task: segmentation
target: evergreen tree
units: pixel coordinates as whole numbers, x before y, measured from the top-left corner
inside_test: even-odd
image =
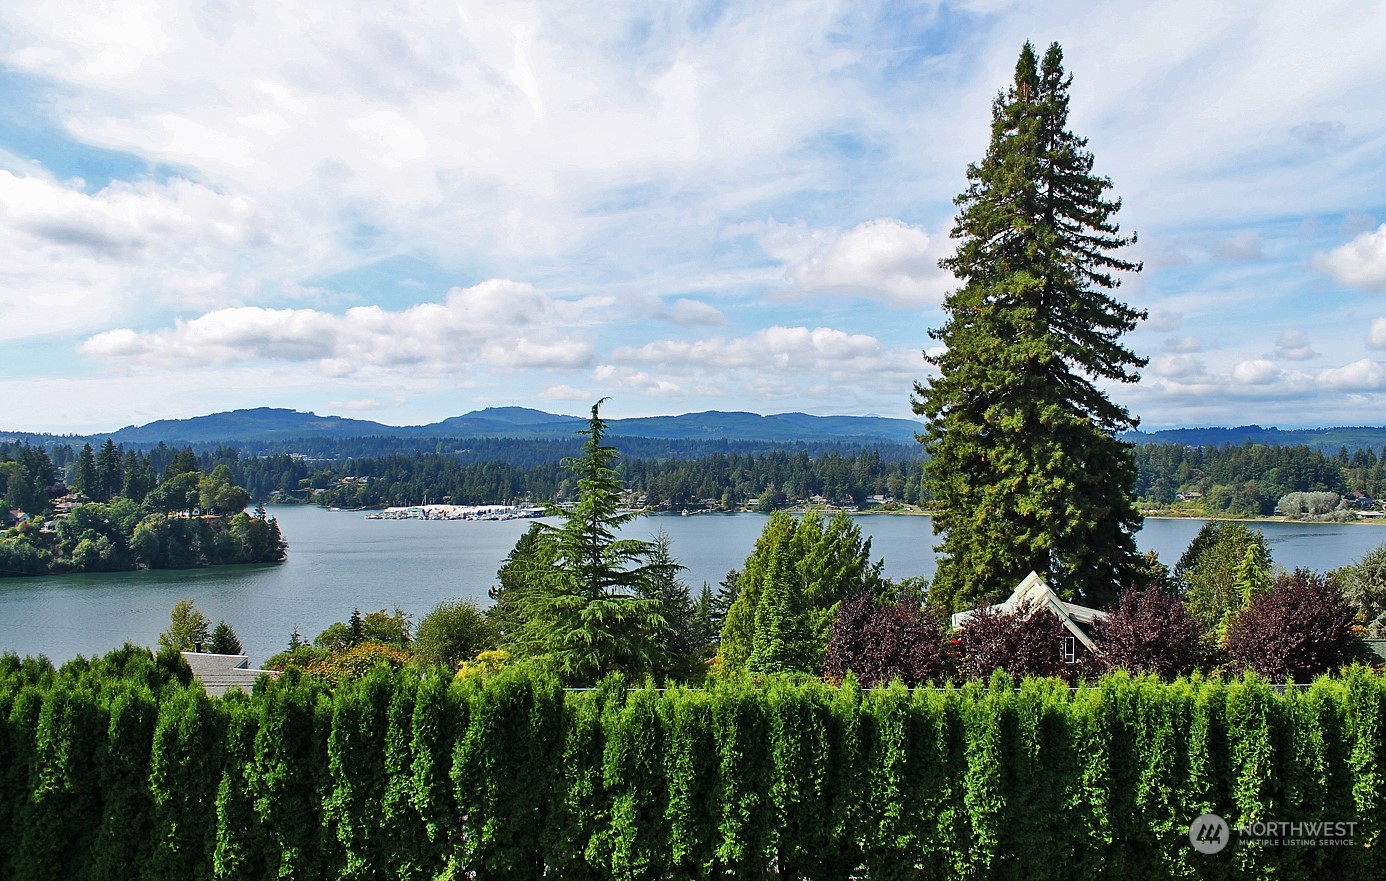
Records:
[[[239,655],[243,653],[243,647],[233,628],[223,620],[219,620],[216,626],[212,630],[210,635],[209,652],[217,654]]]
[[[735,597],[725,614],[718,649],[718,664],[723,670],[744,669],[754,646],[757,617],[771,557],[779,552],[786,578],[794,580],[794,589],[801,597],[802,614],[813,638],[817,659],[811,666],[819,667],[827,644],[828,630],[840,602],[861,592],[879,589],[881,562],[870,562],[870,539],[863,537],[859,527],[843,512],[826,521],[816,512],[810,512],[798,520],[783,511],[770,516],[741,572],[737,574]]]
[[[511,642],[517,637],[525,622],[524,604],[522,600],[528,590],[541,582],[545,574],[553,564],[555,556],[552,530],[546,530],[543,523],[534,522],[518,540],[497,571],[497,583],[487,591],[493,603],[484,613],[496,631],[500,642]]]
[[[660,602],[659,612],[667,624],[661,639],[667,653],[680,673],[685,673],[704,647],[695,604],[688,585],[678,578],[678,573],[686,568],[673,557],[671,548],[672,538],[661,528],[653,537],[647,562],[652,574],[639,588],[640,595]]]
[[[97,481],[97,495],[92,497],[98,501],[107,501],[120,494],[124,486],[124,467],[121,451],[111,438],[107,438],[96,457],[95,461]],[[142,498],[134,501],[142,501]]]
[[[935,501],[934,530],[944,535],[931,595],[960,609],[1000,599],[1030,570],[1040,573],[1064,598],[1099,606],[1113,600],[1138,561],[1133,535],[1141,523],[1131,498],[1136,472],[1130,447],[1115,437],[1138,421],[1095,386],[1097,381],[1134,382],[1144,361],[1118,342],[1144,316],[1106,293],[1120,284],[1115,274],[1141,268],[1113,254],[1134,239],[1120,236],[1113,217],[1121,202],[1104,198],[1111,181],[1095,175],[1085,140],[1066,130],[1070,79],[1063,71],[1061,49],[1052,44],[1041,63],[1027,42],[1016,67],[1014,84],[993,103],[992,141],[982,162],[968,167],[969,188],[955,200],[960,209],[952,235],[959,243],[956,255],[941,262],[961,283],[943,304],[948,320],[929,335],[944,345],[942,353],[925,357],[941,374],[915,386],[915,411],[929,420],[923,441],[928,460],[924,490]]]
[[[73,492],[83,494],[91,499],[96,500],[100,493],[100,482],[94,454],[89,442],[83,446],[76,462],[71,481],[71,488]]]
[[[1181,556],[1174,569],[1173,578],[1176,588],[1182,593],[1190,614],[1210,637],[1206,648],[1213,651],[1222,643],[1236,615],[1269,587],[1273,561],[1264,534],[1241,523],[1230,521],[1210,521],[1203,526]]]
[[[557,511],[566,521],[553,530],[554,564],[522,598],[524,622],[514,646],[519,655],[534,658],[571,684],[591,684],[612,671],[638,675],[667,669],[668,658],[660,639],[667,626],[658,601],[641,595],[646,586],[668,566],[652,559],[653,543],[635,539],[617,539],[616,531],[639,514],[619,512],[622,486],[614,466],[617,450],[602,443],[606,428],[599,414],[600,400],[592,409],[581,456],[563,462],[578,478],[578,499],[574,509]]]
[[[804,599],[797,579],[788,564],[785,542],[772,550],[765,574],[761,597],[755,611],[755,627],[751,652],[746,665],[747,673],[758,674],[816,673],[816,660],[820,652],[811,633],[803,608]]]

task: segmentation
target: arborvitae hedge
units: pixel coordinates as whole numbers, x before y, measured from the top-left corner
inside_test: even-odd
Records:
[[[1363,668],[1281,693],[1258,679],[1157,681],[1118,674],[1075,691],[1056,681],[995,679],[951,690],[836,687],[810,681],[720,681],[705,689],[640,690],[613,678],[594,691],[565,692],[551,679],[514,669],[475,683],[383,670],[334,689],[291,673],[249,695],[209,700],[172,658],[130,650],[54,670],[43,662],[0,658],[0,878],[404,878],[568,879],[803,878],[1312,878],[1385,876],[1386,679]],[[1188,843],[1189,822],[1204,811],[1220,813],[1234,826],[1257,820],[1356,822],[1354,847],[1251,847],[1235,841],[1219,855],[1198,854]]]

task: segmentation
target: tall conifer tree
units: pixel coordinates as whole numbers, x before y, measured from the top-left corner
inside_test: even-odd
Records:
[[[1067,130],[1070,78],[1063,71],[1061,49],[1054,43],[1040,62],[1027,42],[1016,67],[1014,84],[994,101],[991,144],[982,162],[968,167],[969,188],[955,200],[960,210],[951,236],[958,240],[957,253],[940,264],[954,273],[960,285],[945,301],[946,325],[929,333],[946,348],[926,358],[941,374],[915,386],[915,411],[929,420],[922,439],[928,458],[926,485],[936,505],[933,528],[944,535],[932,596],[959,609],[1002,598],[1032,569],[1040,574],[1065,598],[1100,605],[1113,599],[1138,562],[1133,534],[1141,525],[1131,496],[1136,472],[1130,448],[1115,437],[1139,421],[1105,396],[1096,382],[1135,382],[1145,361],[1119,342],[1145,316],[1108,294],[1119,285],[1118,273],[1139,271],[1140,265],[1114,255],[1135,239],[1121,236],[1113,218],[1121,203],[1105,197],[1111,181],[1093,174],[1093,158],[1084,140]]]
[[[656,577],[673,575],[673,564],[655,557],[653,542],[616,536],[620,527],[640,515],[619,510],[622,485],[615,467],[616,449],[603,444],[606,428],[598,412],[603,399],[593,406],[581,455],[563,462],[578,478],[578,501],[572,509],[554,512],[565,518],[563,526],[551,528],[553,563],[519,599],[524,623],[510,646],[520,655],[538,659],[570,684],[590,685],[608,673],[617,671],[632,675],[667,672],[671,660],[660,639],[668,627],[659,601],[644,595],[647,585]]]

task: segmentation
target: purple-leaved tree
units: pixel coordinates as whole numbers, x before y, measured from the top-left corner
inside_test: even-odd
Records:
[[[975,611],[957,632],[956,641],[959,657],[959,672],[966,678],[989,678],[998,668],[1014,676],[1059,676],[1067,672],[1060,653],[1062,642],[1069,633],[1061,622],[1047,611],[1027,601],[1006,612],[995,606],[984,606]]]
[[[1179,597],[1156,588],[1128,590],[1122,594],[1117,606],[1106,618],[1096,622],[1092,634],[1099,653],[1097,662],[1103,670],[1125,669],[1135,673],[1152,673],[1166,679],[1193,672],[1201,660],[1200,636],[1202,632]]]
[[[1272,681],[1281,682],[1292,679],[1300,683],[1349,663],[1360,646],[1354,629],[1356,611],[1347,601],[1333,578],[1303,569],[1297,569],[1292,573],[1283,573],[1276,580],[1271,590],[1255,597],[1250,606],[1239,614],[1228,630],[1228,651],[1237,667],[1251,670]]]
[[[863,686],[885,685],[897,679],[910,686],[946,679],[948,668],[943,639],[942,612],[931,607],[922,608],[906,600],[891,604],[882,604],[873,592],[864,591],[841,602],[836,616],[829,630],[829,644],[824,666],[825,679],[840,682],[849,669]]]

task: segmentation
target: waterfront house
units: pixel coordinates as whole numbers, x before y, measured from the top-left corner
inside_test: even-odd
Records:
[[[1092,625],[1107,616],[1105,612],[1065,601],[1059,598],[1040,576],[1032,571],[1017,587],[1009,598],[995,607],[1003,612],[1009,612],[1026,603],[1036,610],[1041,609],[1056,616],[1064,626],[1066,633],[1058,649],[1065,663],[1076,663],[1086,656],[1096,652],[1096,647],[1091,635]],[[978,610],[974,609],[952,615],[951,624],[954,630],[958,629]]]
[[[200,652],[181,652],[182,657],[186,660],[196,679],[202,683],[208,695],[222,697],[228,690],[235,689],[249,692],[260,675],[278,676],[279,672],[250,668],[249,657],[245,655],[231,655]]]

